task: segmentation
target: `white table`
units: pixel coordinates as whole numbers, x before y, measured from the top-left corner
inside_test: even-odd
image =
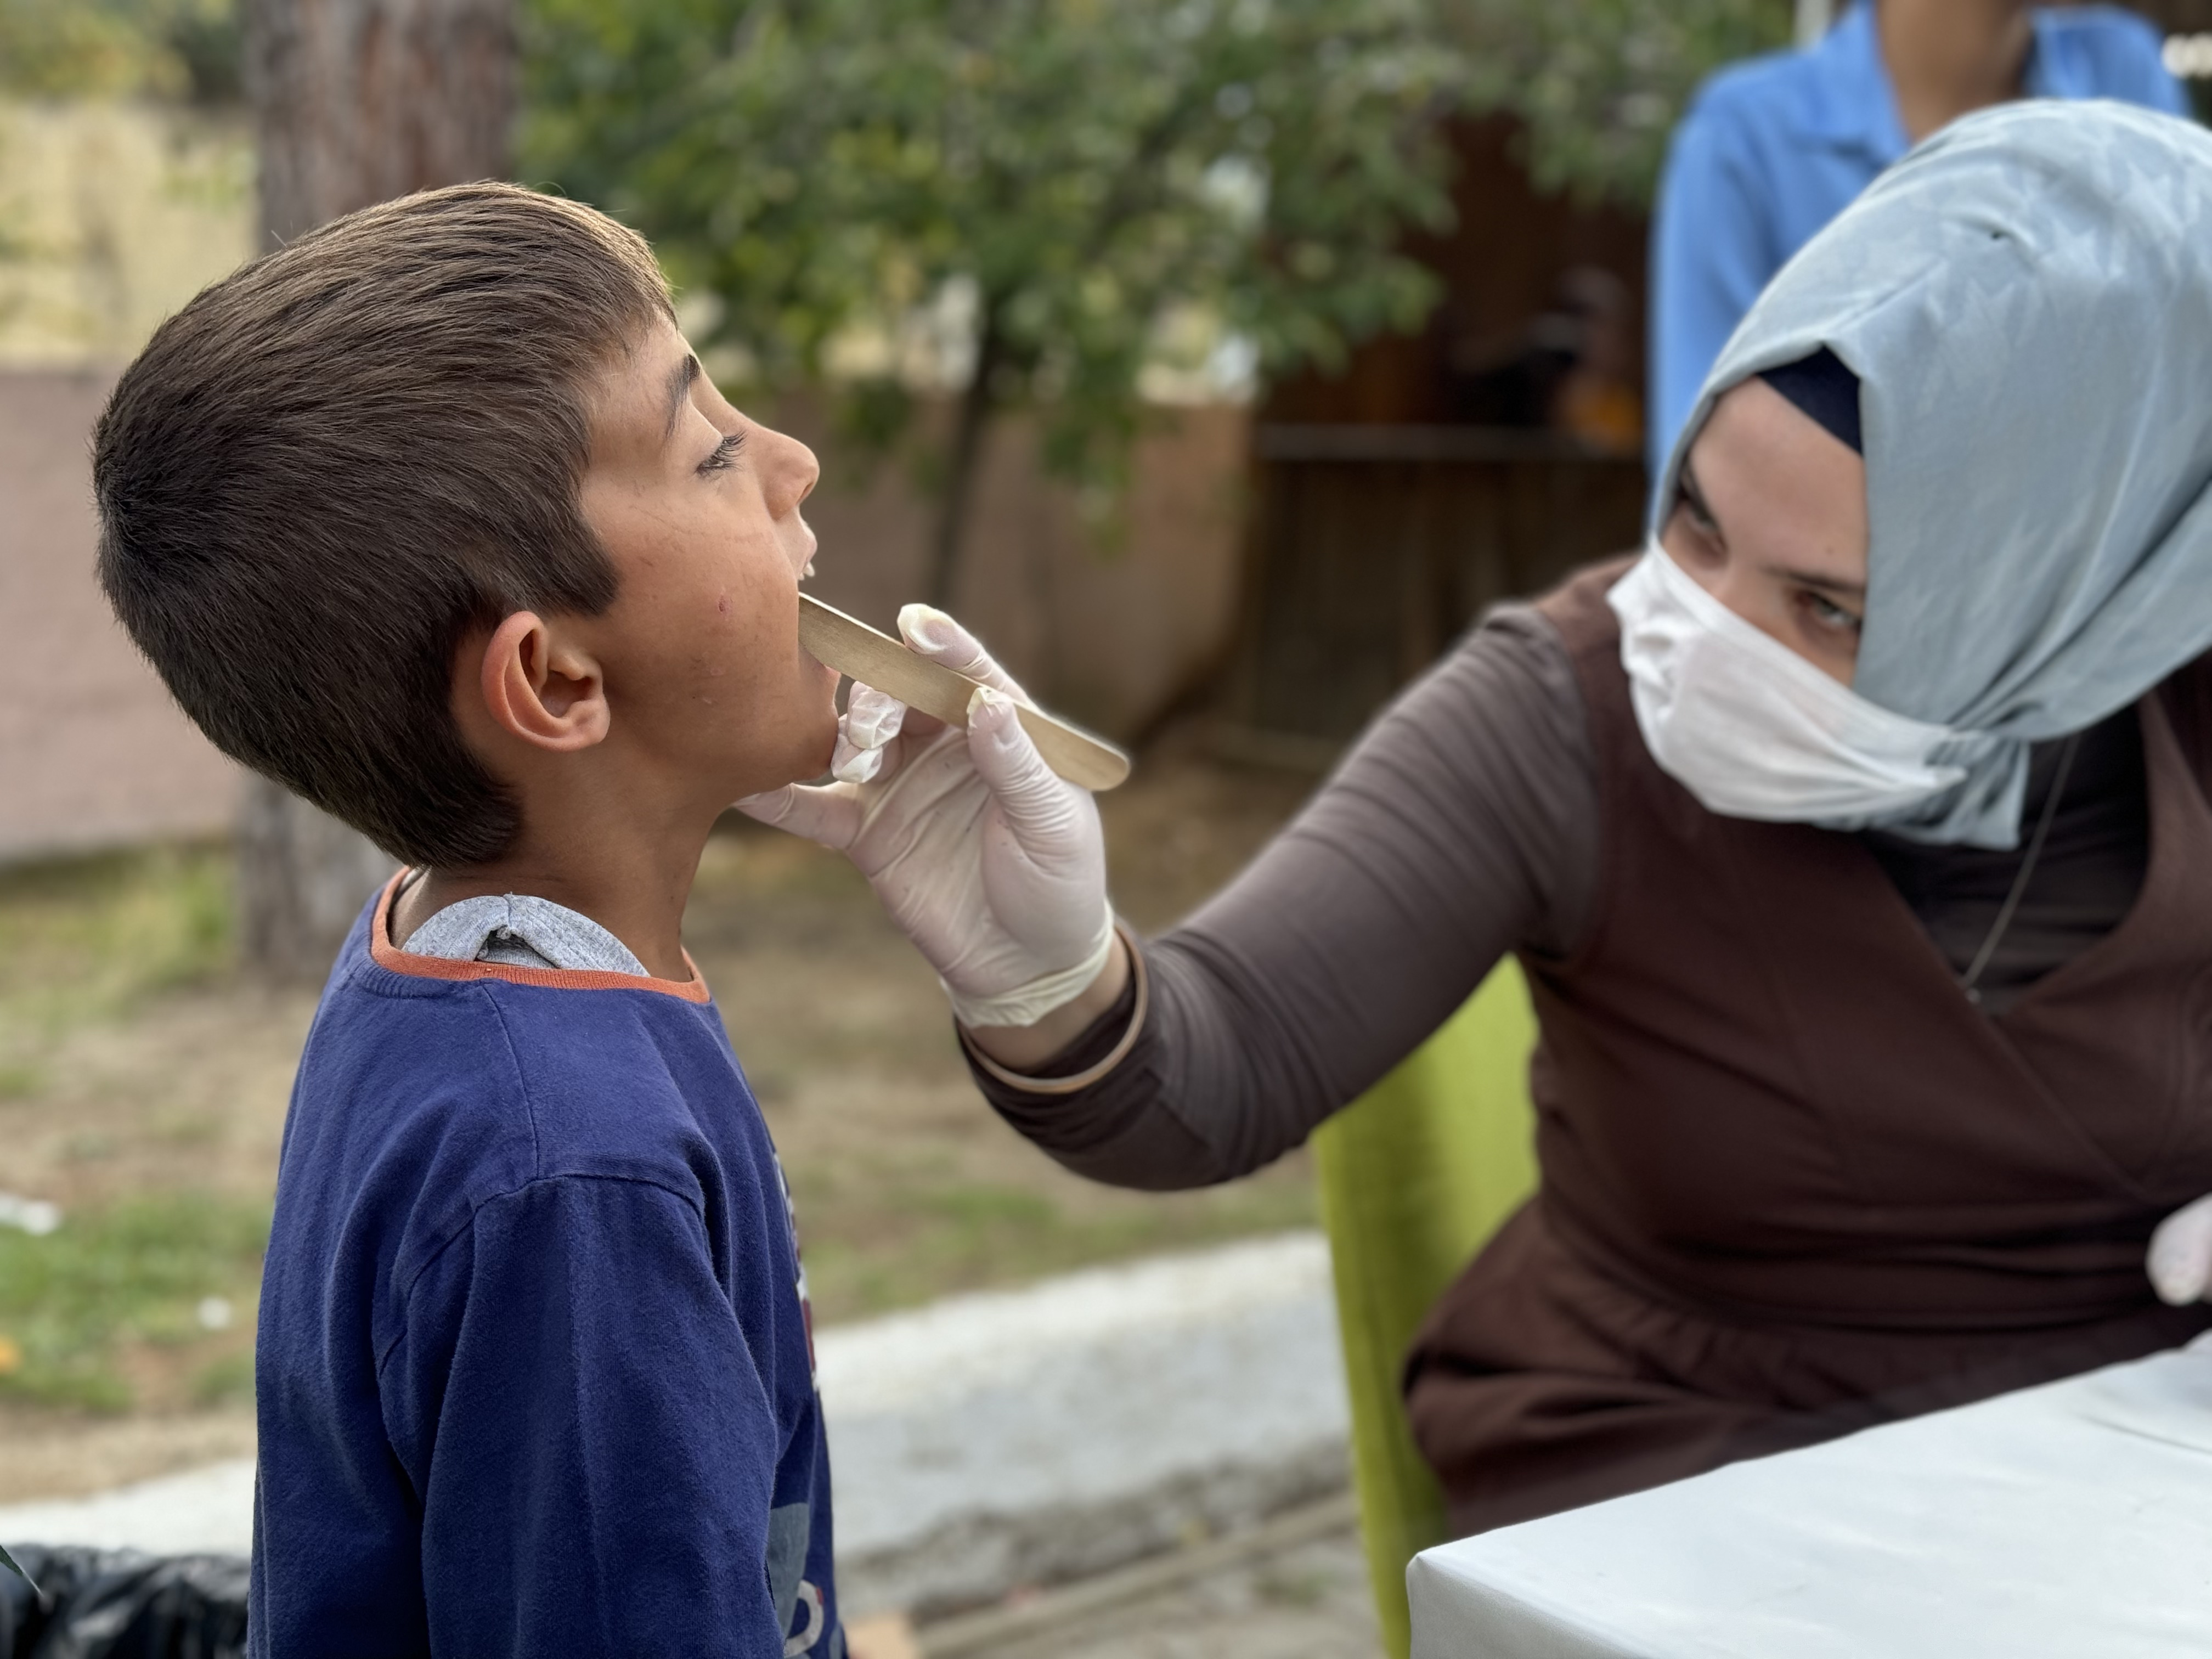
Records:
[[[2212,1337],[2190,1347],[1763,1460],[1426,1551],[1408,1567],[1414,1659],[1674,1659],[1679,1656],[2078,1659],[2212,1655]]]

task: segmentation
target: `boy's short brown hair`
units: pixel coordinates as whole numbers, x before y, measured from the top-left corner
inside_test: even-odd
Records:
[[[588,459],[591,380],[670,309],[665,282],[642,239],[589,207],[509,185],[482,182],[418,194],[353,213],[255,261],[203,292],[161,327],[122,377],[94,434],[100,580],[119,617],[190,717],[229,756],[293,788],[408,862],[452,868],[487,861],[509,846],[520,822],[514,802],[464,744],[451,708],[455,653],[464,633],[522,609],[596,614],[613,600],[616,573],[580,510],[580,483]]]

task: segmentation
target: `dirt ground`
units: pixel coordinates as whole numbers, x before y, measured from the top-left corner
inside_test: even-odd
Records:
[[[989,1650],[988,1659],[1381,1659],[1382,1645],[1358,1535],[1350,1532],[1311,1542],[1089,1617],[1074,1625]],[[930,1653],[926,1629],[915,1645],[923,1659]]]
[[[1315,1212],[1303,1155],[1230,1188],[1161,1197],[1097,1188],[1060,1170],[1000,1125],[968,1083],[934,978],[886,922],[844,860],[776,833],[740,824],[711,843],[687,919],[687,935],[757,1091],[793,1185],[818,1318],[848,1319],[964,1288],[1014,1283],[1096,1261],[1310,1223]],[[222,856],[176,854],[173,872],[99,877],[107,908],[89,922],[95,878],[65,868],[0,878],[0,949],[15,965],[0,976],[0,1190],[58,1203],[71,1218],[111,1216],[146,1194],[186,1193],[266,1214],[292,1071],[314,997],[254,986],[228,965]],[[222,1285],[234,1321],[182,1328],[142,1321],[112,1344],[112,1367],[131,1397],[127,1409],[94,1412],[27,1402],[0,1367],[0,1503],[84,1492],[251,1451],[251,1285]],[[1215,765],[1190,733],[1156,747],[1129,786],[1105,799],[1116,903],[1140,928],[1158,929],[1213,891],[1295,808],[1310,780]]]

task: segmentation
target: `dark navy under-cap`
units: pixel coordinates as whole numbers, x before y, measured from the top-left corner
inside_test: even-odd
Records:
[[[1863,454],[1858,377],[1825,346],[1811,356],[1765,371],[1759,376],[1805,414],[1856,453]]]

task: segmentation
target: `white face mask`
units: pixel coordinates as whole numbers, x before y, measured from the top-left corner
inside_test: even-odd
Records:
[[[1674,562],[1655,538],[1644,555],[1607,596],[1621,627],[1621,654],[1641,734],[1656,762],[1711,812],[1735,817],[1857,828],[1897,813],[1960,782],[1967,769],[1931,760],[1939,747],[1955,754],[1965,734],[1893,714],[1865,700],[1722,604]]]

